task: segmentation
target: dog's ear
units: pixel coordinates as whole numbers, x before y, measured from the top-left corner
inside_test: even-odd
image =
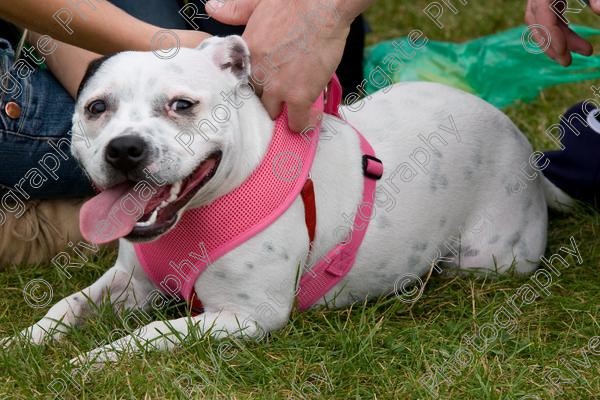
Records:
[[[199,50],[210,52],[210,56],[215,64],[223,70],[230,70],[238,79],[247,79],[251,72],[250,57],[250,53],[247,45],[241,36],[234,35],[223,37],[212,37],[203,41],[197,48]]]
[[[78,98],[83,89],[90,79],[100,68],[107,60],[119,53],[111,53],[98,58],[91,61],[88,66],[86,71],[78,88],[77,96]]]

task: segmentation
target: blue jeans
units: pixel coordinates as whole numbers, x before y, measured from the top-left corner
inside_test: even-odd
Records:
[[[48,70],[38,68],[23,79],[18,77],[13,67],[14,61],[14,52],[8,40],[0,39],[0,76],[5,78],[8,73],[13,78],[0,89],[0,194],[12,190],[21,194],[24,199],[35,198],[49,198],[82,197],[93,193],[92,187],[70,153],[68,132],[70,132],[74,103],[70,96]],[[5,108],[10,103],[16,104],[21,113],[17,118]]]

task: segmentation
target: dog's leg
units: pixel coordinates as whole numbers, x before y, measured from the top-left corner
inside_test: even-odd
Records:
[[[50,308],[44,317],[35,324],[20,332],[16,338],[7,338],[0,343],[5,346],[20,338],[28,341],[33,344],[41,344],[49,340],[60,340],[70,328],[81,324],[96,311],[95,305],[99,305],[105,298],[109,298],[114,307],[121,307],[125,309],[131,309],[138,306],[138,302],[144,299],[153,288],[152,284],[140,273],[136,273],[137,263],[134,257],[126,257],[132,252],[122,251],[124,245],[120,246],[119,257],[114,266],[111,268],[90,286],[63,299]]]
[[[210,334],[214,338],[220,339],[230,336],[260,339],[265,333],[257,321],[250,316],[229,311],[223,310],[219,312],[208,312],[192,317],[183,317],[178,319],[166,321],[155,321],[137,330],[131,334],[104,346],[99,347],[70,361],[72,364],[93,363],[99,366],[107,362],[113,362],[117,360],[120,354],[140,352],[145,350],[162,351],[168,351],[179,345],[189,334],[191,329],[195,329],[198,335]]]
[[[203,314],[166,321],[153,322],[109,344],[97,348],[72,360],[75,363],[95,363],[99,365],[116,360],[121,353],[132,353],[147,350],[169,351],[186,339],[209,334],[218,340],[230,336],[259,339],[268,333],[284,326],[288,321],[295,297],[296,281],[300,260],[305,260],[308,252],[308,234],[301,229],[289,229],[289,226],[303,226],[304,217],[302,199],[298,200],[271,226],[211,264],[198,280],[194,288],[205,309]]]

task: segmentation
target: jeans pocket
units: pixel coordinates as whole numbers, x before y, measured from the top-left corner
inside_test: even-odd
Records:
[[[2,125],[1,128],[6,131],[20,134],[28,120],[27,113],[30,107],[32,90],[31,78],[37,71],[37,66],[33,66],[27,60],[23,59],[15,60],[15,54],[9,42],[4,39],[0,39],[0,57],[2,70],[0,77],[0,117]]]
[[[47,140],[65,137],[71,128],[71,119],[73,112],[74,102],[71,97],[48,69],[39,68],[37,61],[25,56],[15,60],[14,55],[9,43],[0,39],[0,93],[0,129],[9,134],[36,139]],[[7,51],[2,51],[2,45],[8,46]]]
[[[27,185],[26,193],[33,198],[48,198],[77,197],[93,193],[90,185],[75,160],[70,154],[66,144],[70,139],[69,133],[73,109],[73,100],[48,69],[41,69],[26,56],[15,61],[13,50],[7,42],[0,38],[0,192],[16,185]],[[35,174],[44,170],[39,176]]]
[[[10,74],[10,70],[12,66],[12,62],[14,59],[14,53],[12,46],[8,40],[0,38],[0,104],[4,109],[5,100],[7,97],[9,92],[14,78]],[[0,110],[0,128],[4,130],[8,129],[8,122],[3,110]]]

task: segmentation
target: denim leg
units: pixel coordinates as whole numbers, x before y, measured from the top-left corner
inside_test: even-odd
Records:
[[[155,25],[168,29],[193,29],[179,13],[180,10],[183,6],[182,1],[170,0],[147,0],[143,1],[135,0],[111,0],[112,3],[134,17]],[[220,23],[212,18],[206,19],[197,18],[194,22],[200,26],[200,31],[206,32],[216,36],[223,36],[235,34],[241,35],[245,27],[227,25]],[[203,2],[199,0],[190,0],[189,3],[195,4],[200,13],[205,13],[205,8]]]
[[[74,104],[73,100],[70,96],[48,70],[38,68],[33,61],[23,58],[15,63],[13,50],[8,41],[0,38],[0,128],[0,193],[9,191],[18,192],[23,199],[80,197],[93,194],[92,187],[69,150],[71,122]]]
[[[559,130],[563,136],[560,140],[562,150],[550,151],[545,153],[549,163],[543,172],[546,177],[557,186],[571,196],[579,200],[584,201],[600,209],[600,158],[598,154],[600,147],[600,110],[595,108],[591,103],[586,101],[572,106],[559,119]]]
[[[138,19],[157,26],[168,29],[188,29],[186,22],[178,13],[180,9],[179,2],[175,0],[110,0],[110,2],[124,11]]]

